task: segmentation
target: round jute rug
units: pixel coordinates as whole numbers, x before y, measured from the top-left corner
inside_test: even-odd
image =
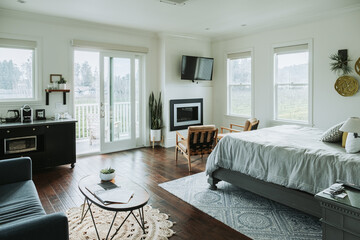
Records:
[[[150,240],[156,239],[159,240],[166,240],[176,232],[170,229],[174,224],[168,219],[168,215],[164,213],[160,213],[159,209],[154,209],[147,204],[144,208],[145,222],[146,234],[144,234],[141,228],[133,216],[129,217],[113,239]],[[70,240],[86,240],[97,239],[96,233],[90,213],[88,212],[82,223],[80,223],[82,207],[83,206],[69,209],[66,213],[68,217],[69,226]],[[93,204],[91,207],[99,234],[101,239],[105,239],[115,212],[107,211],[98,207]],[[109,236],[109,239],[113,235],[124,219],[127,216],[128,212],[119,212],[117,216]],[[139,217],[137,209],[134,213],[138,217]]]

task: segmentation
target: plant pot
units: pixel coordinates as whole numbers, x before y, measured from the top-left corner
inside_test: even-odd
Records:
[[[66,83],[64,84],[57,84],[59,85],[59,89],[64,90],[66,89]]]
[[[151,129],[150,132],[150,140],[153,141],[161,141],[161,129]]]
[[[105,174],[100,172],[100,179],[103,181],[110,181],[115,178],[115,172],[110,174]]]

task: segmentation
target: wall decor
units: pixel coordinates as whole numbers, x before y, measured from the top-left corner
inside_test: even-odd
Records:
[[[50,74],[50,83],[59,82],[61,80],[62,76],[61,74]]]
[[[35,113],[36,117],[36,120],[44,120],[46,119],[45,114],[45,109],[37,109],[35,110],[36,114]]]
[[[358,90],[359,84],[358,86],[358,82],[354,77],[348,76],[340,76],[336,81],[334,87],[337,92],[342,96],[351,96],[355,94]]]
[[[356,61],[355,66],[356,67],[354,67],[356,72],[360,75],[360,56],[359,59]]]
[[[335,72],[339,76],[348,74],[352,72],[352,68],[348,65],[348,62],[352,61],[348,56],[347,49],[342,49],[344,50],[338,50],[338,52],[339,53],[330,55],[330,58],[333,62],[330,63],[331,69],[331,71]]]

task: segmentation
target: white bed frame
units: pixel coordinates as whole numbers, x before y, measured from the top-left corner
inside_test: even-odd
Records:
[[[209,187],[214,190],[217,190],[216,184],[222,180],[228,182],[237,186],[243,189],[283,204],[309,214],[320,218],[321,214],[320,203],[315,199],[313,195],[299,190],[292,189],[279,185],[263,181],[241,173],[226,169],[220,168],[215,171],[208,178],[208,182],[211,186]]]

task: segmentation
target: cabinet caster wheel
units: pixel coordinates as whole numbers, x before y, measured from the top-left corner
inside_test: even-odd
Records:
[[[75,167],[75,163],[71,163],[71,168],[74,168]]]

